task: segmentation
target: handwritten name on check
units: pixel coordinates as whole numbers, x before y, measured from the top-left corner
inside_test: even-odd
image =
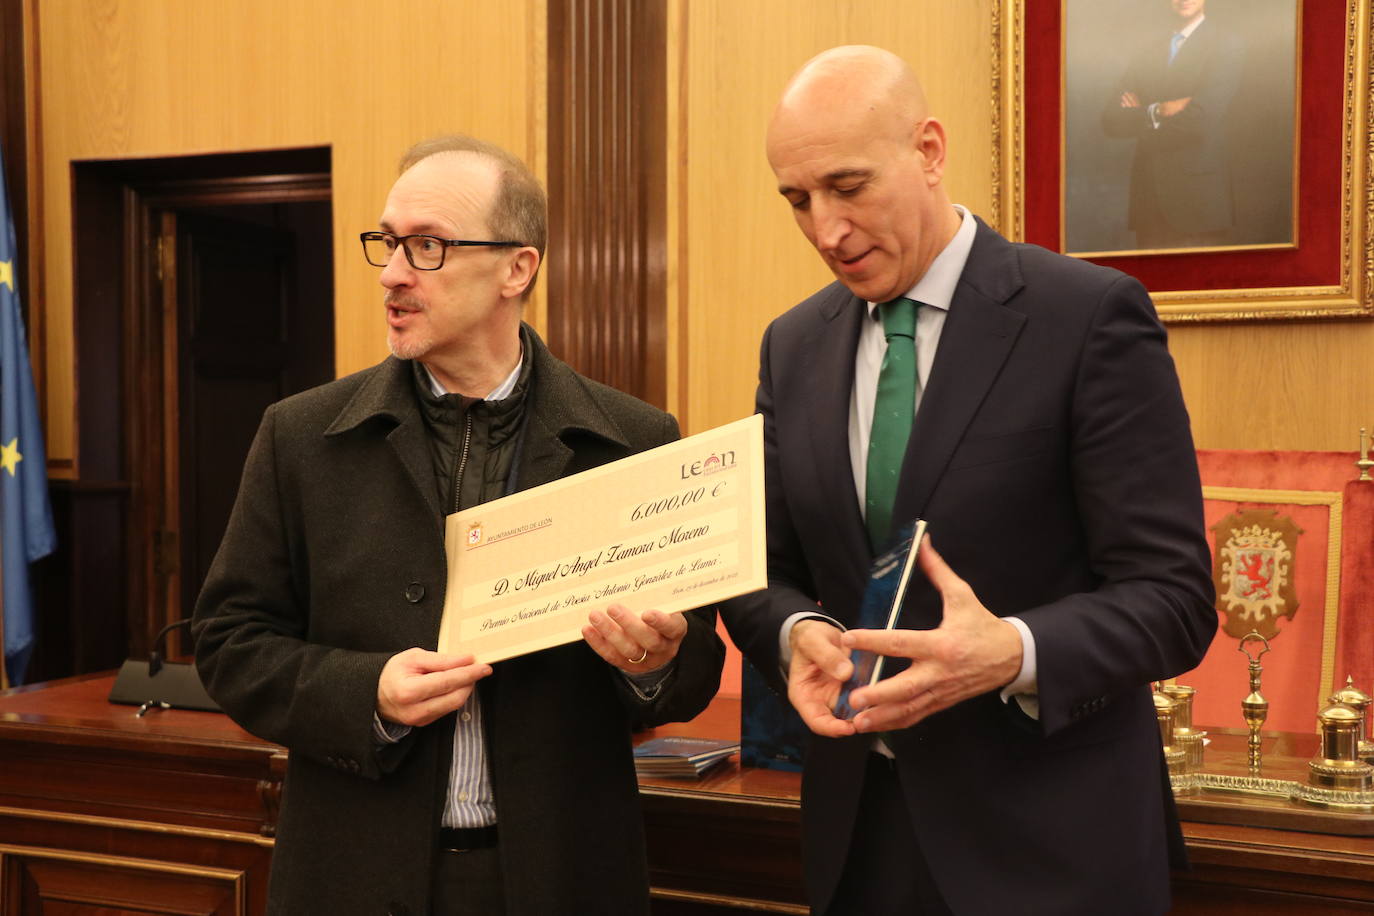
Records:
[[[494,662],[580,639],[589,612],[617,602],[635,611],[681,612],[764,588],[766,575],[762,418],[757,415],[569,477],[453,514],[445,522],[449,574],[438,648],[440,652],[474,654],[479,661]]]

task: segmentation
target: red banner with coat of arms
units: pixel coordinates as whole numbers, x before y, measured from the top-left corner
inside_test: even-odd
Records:
[[[1350,675],[1359,688],[1374,695],[1374,614],[1370,613],[1369,596],[1374,595],[1374,481],[1357,481],[1356,453],[1200,450],[1199,455],[1217,595],[1218,633],[1201,666],[1176,680],[1197,689],[1193,719],[1199,726],[1244,728],[1239,703],[1248,691],[1245,655],[1238,650],[1240,638],[1255,630],[1268,640],[1272,651],[1264,657],[1263,694],[1271,701],[1266,730],[1313,732],[1317,712],[1328,696]]]

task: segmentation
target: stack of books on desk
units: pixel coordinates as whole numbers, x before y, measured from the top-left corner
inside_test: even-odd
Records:
[[[739,743],[716,739],[672,736],[649,739],[634,748],[634,761],[637,776],[694,778],[728,758],[731,754],[739,750]]]

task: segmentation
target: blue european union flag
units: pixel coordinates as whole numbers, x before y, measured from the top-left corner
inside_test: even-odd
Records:
[[[28,565],[55,550],[55,536],[48,497],[45,452],[24,328],[14,276],[16,253],[14,229],[3,179],[3,156],[0,152],[0,511],[3,539],[0,543],[3,583],[4,664],[11,685],[23,683],[34,642],[34,614]]]

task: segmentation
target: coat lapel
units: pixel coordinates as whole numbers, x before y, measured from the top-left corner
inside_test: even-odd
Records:
[[[573,450],[562,442],[557,431],[548,425],[548,419],[532,411],[526,418],[522,446],[522,452],[518,475],[517,489],[524,490],[556,480],[561,477],[573,456]]]
[[[622,431],[591,396],[583,379],[564,363],[553,356],[533,329],[522,325],[523,337],[530,350],[533,363],[529,397],[517,476],[517,490],[523,490],[562,478],[577,453],[568,443],[569,434],[588,434],[621,446],[628,455],[631,446]]]
[[[373,418],[382,418],[395,424],[385,436],[389,445],[441,528],[443,516],[428,450],[427,433],[417,405],[411,362],[390,357],[375,368],[325,432],[326,436],[339,435],[360,427]]]
[[[894,509],[894,519],[906,520],[921,517],[946,466],[1009,355],[1026,318],[1003,304],[1023,286],[1016,249],[979,220],[975,240],[954,296],[906,452]]]

